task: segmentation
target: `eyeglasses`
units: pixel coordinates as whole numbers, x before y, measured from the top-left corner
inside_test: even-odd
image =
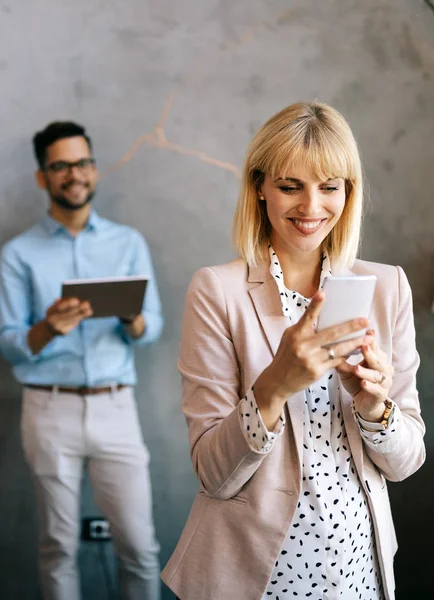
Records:
[[[65,174],[71,170],[76,167],[84,173],[89,172],[95,165],[97,161],[93,158],[83,158],[73,162],[66,161],[58,160],[60,161],[55,161],[47,165],[44,170],[59,174]]]

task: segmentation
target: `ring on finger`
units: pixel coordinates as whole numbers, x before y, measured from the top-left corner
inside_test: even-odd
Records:
[[[380,385],[382,385],[386,378],[385,374],[379,371],[378,372],[378,377],[379,375],[377,382]]]
[[[329,348],[328,351],[328,356],[329,360],[334,360],[335,358],[335,353],[333,349],[334,348]]]

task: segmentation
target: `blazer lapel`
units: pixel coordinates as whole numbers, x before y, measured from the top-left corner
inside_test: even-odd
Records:
[[[249,293],[255,307],[256,312],[273,355],[275,355],[279,346],[282,336],[286,328],[290,326],[289,319],[282,314],[282,309],[276,283],[271,276],[265,281],[250,289]]]
[[[248,280],[251,283],[259,284],[248,289],[267,342],[273,355],[277,352],[283,333],[291,324],[288,318],[282,314],[282,308],[278,291],[277,285],[269,271],[269,265],[261,265],[250,270]],[[303,439],[304,390],[295,394],[288,399],[287,406],[287,419],[289,416],[294,435],[298,452],[298,458],[301,466],[301,450]]]

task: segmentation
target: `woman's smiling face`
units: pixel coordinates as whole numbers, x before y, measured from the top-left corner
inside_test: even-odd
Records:
[[[271,226],[271,242],[273,247],[290,253],[297,252],[313,252],[319,249],[322,243],[338,221],[342,214],[345,204],[346,197],[345,182],[341,177],[322,181],[302,165],[295,162],[289,172],[273,177],[267,174],[261,187],[259,195],[265,198],[267,213]]]

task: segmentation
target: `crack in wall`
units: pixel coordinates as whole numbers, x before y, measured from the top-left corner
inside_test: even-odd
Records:
[[[142,145],[146,143],[150,146],[162,148],[182,154],[192,156],[206,163],[231,172],[235,174],[239,179],[241,176],[240,170],[233,164],[229,162],[214,158],[201,151],[184,147],[168,140],[163,127],[169,115],[175,95],[172,91],[168,96],[157,124],[155,128],[154,132],[143,135],[137,138],[130,150],[113,165],[108,170],[102,177],[103,178],[107,176],[130,161],[134,156]]]
[[[129,151],[111,167],[108,170],[101,178],[104,178],[131,160],[141,146],[145,143],[153,147],[168,149],[167,150],[194,157],[206,163],[231,172],[239,178],[242,176],[237,166],[231,163],[212,157],[201,151],[189,148],[183,146],[167,140],[165,133],[163,128],[157,126],[154,132],[139,137]]]

